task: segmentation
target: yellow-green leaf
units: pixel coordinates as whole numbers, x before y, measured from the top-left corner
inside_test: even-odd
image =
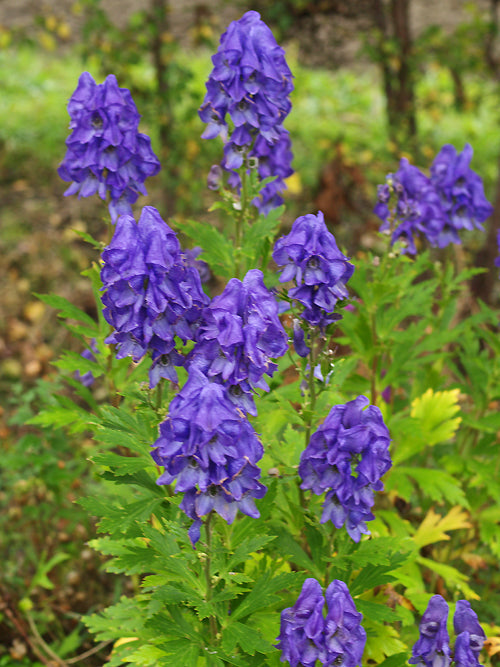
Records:
[[[468,520],[468,513],[458,506],[454,506],[444,517],[434,512],[433,508],[430,508],[426,516],[420,525],[413,539],[418,546],[421,547],[441,541],[450,539],[446,531],[455,530],[462,528],[469,528],[471,525]]]
[[[422,430],[425,435],[429,445],[434,445],[438,443],[447,441],[453,437],[461,421],[461,417],[453,416],[461,410],[458,404],[459,390],[457,389],[435,392],[429,388],[423,395],[415,399],[412,403],[411,416],[419,421]]]

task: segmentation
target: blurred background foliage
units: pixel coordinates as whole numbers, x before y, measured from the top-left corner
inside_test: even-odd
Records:
[[[141,131],[149,134],[164,169],[148,183],[149,196],[137,204],[154,204],[165,218],[174,216],[176,228],[182,232],[182,221],[191,217],[218,225],[216,213],[205,213],[213,200],[205,180],[211,165],[220,161],[221,143],[201,140],[202,124],[197,115],[220,32],[219,13],[258,9],[284,45],[295,80],[292,111],[286,123],[293,143],[295,173],[288,181],[286,225],[299,215],[321,209],[337,239],[352,257],[376,247],[378,223],[372,213],[377,187],[404,156],[425,170],[443,144],[452,142],[460,151],[467,141],[474,147],[473,168],[484,178],[486,194],[496,207],[485,235],[471,233],[453,260],[491,268],[496,254],[496,229],[500,226],[499,133],[500,63],[498,52],[498,0],[478,4],[459,3],[462,19],[451,27],[433,24],[416,34],[411,24],[411,8],[418,0],[361,0],[355,4],[332,0],[291,0],[199,3],[192,7],[188,30],[180,33],[173,24],[168,0],[137,1],[138,9],[118,22],[100,0],[79,0],[66,13],[47,4],[23,26],[0,24],[0,160],[2,305],[0,312],[0,431],[2,462],[0,469],[0,555],[0,667],[81,664],[101,665],[110,647],[93,645],[79,619],[135,587],[133,579],[106,576],[100,558],[85,545],[94,530],[86,511],[75,502],[79,497],[105,492],[86,464],[91,444],[84,433],[57,429],[40,431],[26,423],[55,392],[53,361],[61,349],[75,344],[50,309],[33,295],[54,291],[69,298],[91,316],[95,316],[92,294],[80,274],[97,255],[78,235],[84,231],[103,241],[107,238],[100,201],[66,199],[56,169],[64,154],[69,121],[65,106],[83,70],[88,70],[98,82],[114,72],[120,85],[130,89],[142,117]],[[352,26],[337,48],[355,54],[343,62],[328,56],[333,43],[315,43],[315,25],[332,25],[336,20]],[[471,291],[492,304],[498,304],[500,293],[494,270],[472,281]],[[498,569],[479,586],[500,586]]]

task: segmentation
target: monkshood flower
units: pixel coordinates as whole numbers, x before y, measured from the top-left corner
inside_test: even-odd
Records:
[[[335,405],[323,423],[312,436],[310,442],[301,456],[298,472],[302,480],[301,489],[311,489],[317,496],[327,492],[323,506],[322,523],[331,520],[338,530],[345,524],[348,533],[354,541],[358,542],[362,534],[370,534],[365,522],[375,518],[371,510],[374,503],[374,492],[383,490],[382,476],[388,471],[392,464],[389,452],[390,436],[380,411],[376,406],[368,406],[369,400],[364,396],[360,396],[344,405]]]
[[[328,587],[325,595],[328,612],[325,620],[324,639],[327,658],[324,665],[341,665],[345,667],[354,667],[360,665],[366,641],[366,632],[361,625],[362,614],[358,612],[346,584],[339,580],[333,580]]]
[[[72,182],[65,195],[78,194],[80,198],[97,194],[105,201],[108,191],[110,195],[109,209],[113,223],[122,213],[131,213],[131,204],[137,200],[139,193],[147,194],[144,184],[145,178],[156,174],[162,167],[152,150],[149,137],[137,131],[140,115],[128,89],[119,88],[115,75],[109,75],[102,84],[97,84],[87,71],[80,75],[78,85],[68,103],[68,112],[71,118],[70,124],[71,134],[66,140],[67,152],[57,171],[63,180]]]
[[[466,654],[471,653],[474,658],[467,661],[461,657],[461,662],[469,667],[473,667],[479,664],[479,655],[484,643],[486,636],[484,631],[478,621],[477,615],[471,607],[470,603],[465,600],[459,600],[456,605],[456,608],[453,620],[454,630],[457,636],[455,648],[455,661],[458,665],[457,654],[457,645],[459,644],[461,654]]]
[[[401,158],[399,170],[394,174],[390,174],[387,179],[390,185],[379,186],[377,204],[374,209],[374,213],[384,221],[379,230],[383,232],[392,230],[391,245],[400,240],[405,241],[406,247],[402,249],[403,253],[416,254],[415,237],[421,235],[433,246],[446,247],[450,242],[459,243],[460,241],[456,230],[448,225],[446,216],[441,204],[440,198],[430,179],[416,167],[410,164],[406,158]]]
[[[255,388],[267,390],[268,386],[264,379],[264,375],[272,376],[278,366],[270,360],[283,356],[288,349],[287,336],[278,317],[278,303],[274,296],[265,286],[262,271],[255,269],[249,271],[242,281],[235,278],[230,280],[221,294],[213,298],[209,306],[203,311],[202,319],[197,335],[197,341],[190,358],[209,378],[223,383],[230,388],[229,394],[234,403],[243,410],[251,414],[256,414],[252,396]]]
[[[305,307],[300,317],[311,325],[317,327],[323,332],[327,325],[341,318],[341,314],[333,313],[337,302],[349,296],[345,285],[354,272],[354,267],[338,248],[335,238],[325,225],[323,213],[319,211],[317,215],[310,214],[296,218],[290,233],[277,239],[273,252],[273,260],[283,269],[280,276],[280,282],[294,281],[297,286],[289,290],[288,295]],[[306,344],[305,335],[298,324],[294,329],[294,342],[297,353],[301,356],[307,356],[309,349]]]
[[[115,343],[118,349],[117,358],[131,356],[135,362],[140,361],[149,349],[152,353],[153,365],[150,374],[150,383],[153,387],[162,376],[176,382],[175,366],[183,364],[183,358],[175,351],[175,335],[185,342],[194,339],[202,310],[210,302],[202,289],[198,270],[189,264],[181,250],[177,237],[153,207],[144,207],[138,222],[130,215],[119,216],[111,243],[102,252],[103,265],[101,272],[104,293],[102,297],[104,317],[116,330],[106,339],[106,343]]]
[[[270,175],[277,176],[276,180],[265,188],[260,198],[253,202],[264,214],[282,202],[280,194],[285,188],[284,178],[294,173],[290,165],[292,157],[288,132],[281,125],[291,109],[289,94],[293,90],[292,75],[286,62],[283,49],[277,44],[271,31],[256,11],[249,11],[238,20],[231,23],[221,37],[218,51],[212,58],[214,67],[206,84],[207,92],[199,113],[201,120],[208,124],[201,137],[211,139],[221,135],[225,144],[222,165],[224,169],[231,172],[229,184],[237,189],[241,185],[240,178],[236,171],[251,158],[256,159],[258,175],[261,180]]]
[[[324,666],[342,665],[344,667],[356,667],[360,664],[366,641],[366,631],[361,627],[362,614],[357,611],[353,600],[345,583],[339,580],[333,580],[328,587],[324,598],[320,584],[316,579],[310,578],[304,582],[301,593],[294,606],[282,611],[278,648],[282,651],[281,662],[288,661],[292,667],[315,667],[317,659]],[[323,615],[325,599],[327,608],[326,620]]]
[[[483,229],[482,223],[491,215],[494,209],[485,197],[482,179],[469,166],[473,154],[473,150],[470,144],[466,144],[462,152],[458,154],[454,146],[448,144],[442,147],[430,168],[431,176],[431,182],[435,188],[440,198],[442,207],[448,220],[449,229],[457,230],[466,229],[471,230],[475,228]]]
[[[448,605],[442,596],[438,595],[434,595],[430,600],[426,610],[423,615],[420,624],[420,637],[414,645],[412,651],[412,657],[409,661],[410,664],[414,664],[420,667],[448,667],[451,661],[450,654],[449,638],[447,627]]]
[[[263,448],[253,428],[244,415],[228,398],[226,387],[219,383],[210,381],[197,367],[191,365],[187,382],[171,403],[168,416],[160,425],[160,435],[153,447],[152,457],[157,464],[166,469],[156,482],[161,485],[176,482],[175,493],[184,493],[180,508],[194,521],[189,530],[189,536],[194,547],[199,538],[202,518],[213,510],[231,524],[238,510],[254,518],[259,518],[259,513],[255,505],[255,499],[265,496],[266,487],[258,481],[261,472],[256,464],[263,455]]]
[[[95,380],[95,378],[92,372],[88,371],[82,375],[78,370],[74,374],[75,379],[79,380],[83,386],[88,387],[92,385]],[[90,349],[85,349],[81,354],[82,358],[95,362],[96,360],[95,354],[98,353],[97,343],[95,338],[93,338],[90,343]]]
[[[401,158],[399,170],[394,174],[389,174],[386,184],[378,188],[377,204],[374,211],[383,221],[380,231],[392,231],[391,246],[399,239],[403,239],[408,245],[401,251],[416,254],[415,237],[420,235],[428,241],[431,246],[442,248],[452,243],[462,243],[459,234],[462,229],[483,229],[482,224],[492,213],[493,208],[485,197],[482,179],[469,166],[473,153],[471,145],[467,144],[461,154],[451,145],[444,145],[430,167],[430,179],[416,167],[410,164],[406,158]]]
[[[323,633],[324,629],[324,619],[322,611],[325,602],[321,586],[315,578],[307,578],[304,583],[301,592],[293,607],[284,609],[281,613],[280,635],[278,637],[279,642],[276,646],[282,651],[281,662],[288,661],[292,667],[300,665],[307,667],[314,667],[318,659],[325,665],[326,655]]]

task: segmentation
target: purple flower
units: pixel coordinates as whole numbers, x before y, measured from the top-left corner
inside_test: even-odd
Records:
[[[422,617],[420,624],[420,636],[412,650],[412,657],[409,661],[410,664],[415,664],[422,667],[449,667],[451,660],[450,655],[449,638],[447,627],[448,605],[442,596],[438,595],[434,595],[430,600],[427,608]]]
[[[193,546],[199,538],[201,519],[213,510],[225,519],[228,523],[232,523],[238,510],[257,519],[259,515],[254,500],[265,496],[266,488],[259,482],[260,470],[256,464],[263,454],[263,448],[253,428],[244,415],[229,399],[226,387],[216,382],[212,382],[195,366],[189,368],[189,379],[171,403],[168,416],[160,425],[160,436],[154,444],[152,455],[156,463],[166,469],[156,483],[161,484],[176,482],[175,491],[185,493],[180,508],[194,521],[189,532]]]
[[[371,509],[374,503],[374,492],[383,490],[382,477],[392,464],[389,452],[390,436],[379,409],[375,406],[366,407],[369,402],[366,397],[360,396],[344,405],[334,406],[324,422],[312,436],[309,444],[301,455],[299,467],[299,475],[302,480],[301,489],[310,489],[317,495],[327,492],[323,507],[322,524],[330,519],[339,530],[344,524],[353,541],[359,542],[362,533],[370,534],[365,522],[374,519]]]
[[[293,224],[290,233],[278,239],[274,247],[273,258],[278,265],[284,267],[280,276],[280,282],[294,281],[297,286],[289,290],[289,296],[305,307],[300,317],[311,325],[319,327],[323,332],[327,325],[339,319],[342,316],[333,312],[338,301],[345,299],[348,295],[346,284],[354,272],[354,267],[338,248],[334,237],[328,230],[324,221],[323,213],[319,211],[317,215],[310,214],[297,218]],[[295,327],[294,332],[295,349],[300,356],[305,356],[305,338]]]
[[[460,243],[456,230],[448,227],[446,217],[442,208],[440,198],[429,178],[424,175],[418,168],[410,164],[406,158],[402,158],[397,172],[388,176],[394,196],[387,199],[387,192],[390,188],[383,186],[378,193],[378,202],[374,211],[383,221],[379,231],[389,231],[392,222],[395,226],[392,232],[391,245],[400,239],[405,241],[406,247],[401,251],[416,255],[415,236],[421,234],[434,246],[444,247],[451,242]],[[392,208],[388,207],[392,199]]]
[[[391,231],[391,246],[399,239],[406,241],[406,247],[401,251],[416,255],[415,237],[420,235],[428,241],[431,246],[442,248],[452,243],[461,243],[459,233],[463,228],[471,230],[475,227],[482,230],[482,224],[494,209],[485,197],[482,180],[469,166],[473,153],[471,145],[467,144],[460,155],[452,145],[443,146],[430,168],[431,178],[426,177],[417,167],[410,164],[406,158],[401,158],[399,170],[394,174],[388,174],[387,184],[378,187],[377,202],[374,211],[383,221],[380,231]]]
[[[175,350],[175,336],[185,341],[194,339],[202,310],[209,302],[208,297],[203,293],[197,269],[189,265],[181,250],[176,235],[161,218],[157,210],[152,207],[144,207],[138,222],[130,215],[123,215],[118,219],[113,238],[102,254],[103,266],[101,272],[104,293],[102,297],[104,316],[116,331],[107,338],[105,342],[118,344],[117,358],[131,356],[137,363],[150,349],[153,360],[153,366],[150,375],[150,383],[153,387],[161,376],[176,381],[175,366],[182,365],[183,359]]]
[[[292,667],[315,667],[317,659],[325,666],[342,665],[346,667],[356,667],[360,664],[366,641],[366,632],[361,626],[362,615],[357,611],[353,600],[345,583],[339,580],[332,581],[323,597],[321,586],[316,579],[310,578],[304,582],[301,593],[294,606],[283,610],[281,614],[281,624],[277,647],[282,651],[281,662],[288,661]],[[327,614],[325,619],[322,613],[326,597]]]
[[[473,667],[478,664],[479,655],[484,643],[486,636],[478,620],[477,615],[471,607],[470,603],[465,600],[459,600],[456,605],[456,608],[453,620],[454,630],[457,636],[457,644],[461,635],[460,647],[460,652],[471,652],[473,656],[473,660],[467,663],[468,667]],[[457,645],[456,643],[455,650],[455,660],[457,663]],[[461,663],[467,662],[463,658]]]
[[[300,665],[307,667],[314,667],[318,659],[325,665],[326,653],[323,634],[324,622],[322,611],[324,604],[324,597],[319,582],[313,578],[307,578],[304,583],[300,594],[294,606],[283,610],[281,614],[281,624],[277,647],[282,651],[281,662],[288,661],[292,667]]]
[[[203,312],[202,319],[197,336],[197,343],[191,354],[192,362],[210,378],[226,384],[230,389],[230,397],[241,409],[252,414],[256,414],[252,396],[254,388],[269,389],[263,375],[272,376],[277,366],[270,360],[283,356],[288,348],[287,337],[278,316],[278,304],[274,296],[265,286],[262,272],[256,269],[248,272],[242,281],[235,278],[230,280],[222,293],[214,298],[211,303]]]
[[[461,154],[457,152],[454,146],[448,144],[442,147],[430,168],[431,176],[431,181],[440,197],[442,207],[447,217],[449,227],[458,230],[463,228],[471,230],[475,227],[482,230],[482,223],[493,213],[493,207],[485,197],[482,179],[469,166],[473,154],[473,150],[470,144],[466,144]]]
[[[325,622],[324,637],[327,656],[324,664],[328,666],[335,665],[341,665],[345,667],[355,667],[360,665],[366,641],[366,633],[361,624],[362,614],[358,612],[346,584],[339,580],[334,580],[328,587],[325,594],[328,611]]]
[[[114,223],[120,214],[131,213],[131,204],[137,200],[139,193],[146,194],[144,182],[147,177],[154,175],[160,170],[160,163],[151,148],[149,137],[138,132],[139,114],[129,91],[124,88],[119,88],[114,75],[109,75],[103,84],[97,84],[88,72],[83,72],[79,79],[78,85],[68,104],[68,111],[71,118],[70,127],[72,132],[66,141],[67,152],[57,171],[63,180],[72,182],[65,195],[78,194],[81,198],[97,193],[105,201],[108,190],[110,194],[109,210]]]
[[[292,108],[289,95],[293,88],[292,75],[286,62],[283,49],[277,44],[271,31],[255,11],[248,11],[237,21],[232,22],[221,38],[218,50],[212,59],[214,67],[206,84],[207,92],[199,113],[200,117],[207,125],[202,137],[209,139],[221,135],[225,144],[222,166],[231,173],[229,184],[239,189],[241,182],[236,170],[245,165],[248,158],[256,158],[258,175],[261,180],[270,175],[277,176],[276,180],[266,186],[258,199],[252,203],[264,214],[282,202],[280,194],[285,188],[284,178],[294,173],[290,165],[292,157],[288,133],[281,124]]]
[[[90,387],[95,380],[95,378],[92,372],[88,371],[82,375],[79,371],[76,371],[74,375],[75,379],[79,380],[85,387]],[[95,338],[93,338],[90,343],[90,349],[85,349],[81,354],[82,357],[88,360],[92,361],[96,361],[94,354],[98,353],[97,343]]]

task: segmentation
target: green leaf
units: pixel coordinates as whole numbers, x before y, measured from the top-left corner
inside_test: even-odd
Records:
[[[430,446],[441,442],[445,442],[453,437],[461,421],[461,417],[453,417],[460,409],[458,402],[460,390],[456,389],[436,392],[429,388],[421,397],[417,398],[412,402],[411,417],[420,421],[423,430]]]
[[[57,295],[46,295],[35,293],[35,296],[48,305],[59,310],[60,312],[58,316],[65,319],[72,319],[86,324],[92,332],[97,333],[97,323],[86,313],[74,305],[65,298]]]
[[[395,490],[401,498],[410,501],[413,491],[413,485],[409,480],[411,477],[416,482],[422,491],[427,497],[436,502],[446,501],[453,505],[457,504],[468,508],[469,504],[465,493],[457,479],[443,469],[437,470],[426,468],[396,466],[386,480],[386,491]]]
[[[228,653],[232,653],[238,644],[246,654],[254,655],[257,652],[267,653],[272,647],[263,639],[259,631],[255,628],[236,621],[231,623],[224,629],[222,637],[222,649]]]
[[[253,588],[243,599],[237,608],[232,611],[231,618],[233,622],[244,618],[250,615],[256,611],[277,604],[280,598],[274,594],[289,587],[297,578],[297,573],[281,573],[273,578],[269,572],[265,572],[261,578],[256,581]]]
[[[210,266],[210,267],[216,274],[226,278],[232,278],[234,275],[234,252],[232,243],[220,232],[214,227],[205,223],[201,223],[191,220],[185,220],[182,224],[182,229],[196,244],[201,246],[203,251],[201,256]]]

